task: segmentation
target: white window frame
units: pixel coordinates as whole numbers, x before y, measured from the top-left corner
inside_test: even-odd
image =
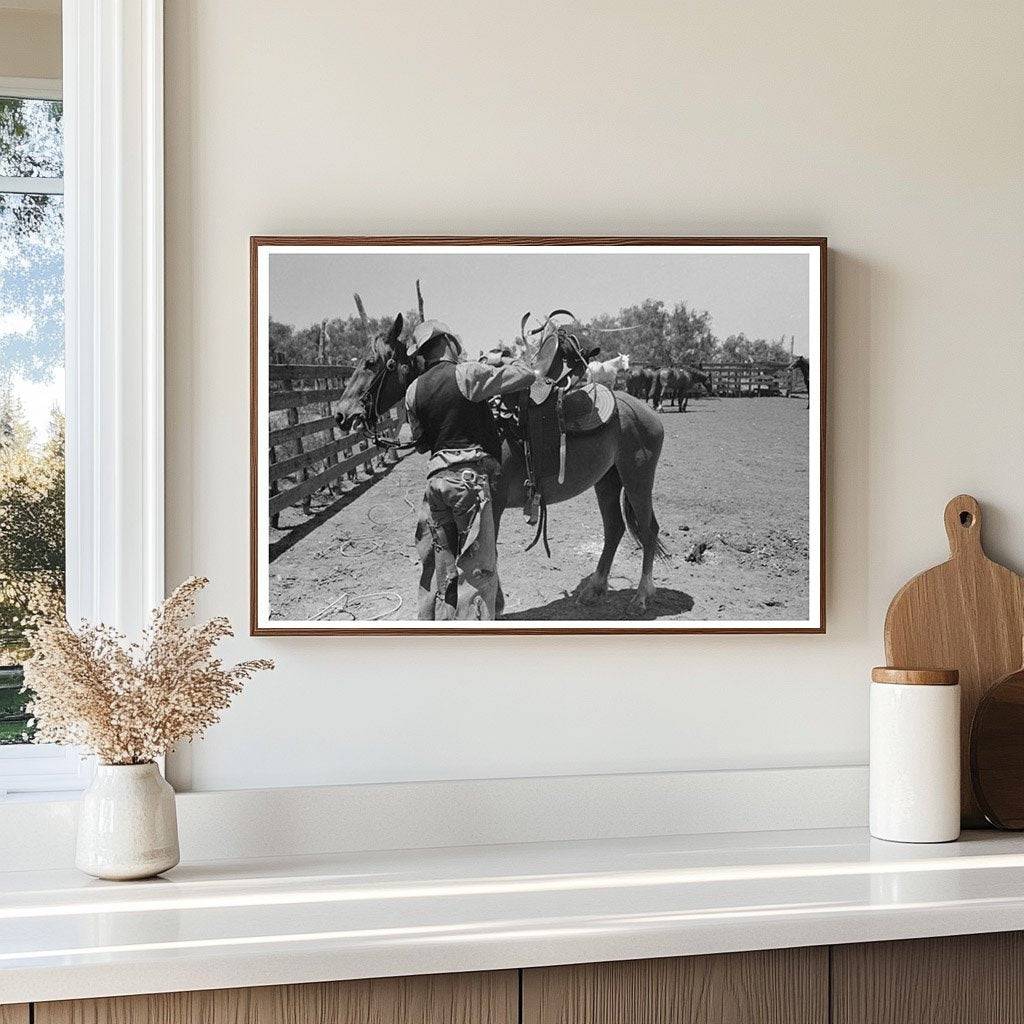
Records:
[[[63,0],[63,83],[6,79],[9,88],[50,89],[50,95],[33,92],[38,98],[59,98],[63,92],[65,147],[65,330],[67,506],[67,600],[69,620],[101,621],[137,636],[152,609],[164,597],[163,116],[163,0]],[[85,787],[93,768],[72,749],[27,745],[0,749],[0,795],[55,794]]]

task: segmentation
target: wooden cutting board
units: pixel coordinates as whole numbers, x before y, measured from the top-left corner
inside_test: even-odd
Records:
[[[998,828],[1024,830],[1024,666],[989,688],[980,701],[972,723],[970,757],[973,792],[987,820]]]
[[[957,495],[946,505],[944,518],[951,559],[912,578],[893,598],[886,615],[884,636],[887,665],[902,668],[958,668],[962,695],[961,750],[961,816],[965,827],[985,826],[985,820],[972,792],[969,756],[970,730],[977,704],[990,686],[1020,666],[1021,639],[1024,634],[1024,578],[987,558],[982,547],[982,511],[977,501],[969,495]]]

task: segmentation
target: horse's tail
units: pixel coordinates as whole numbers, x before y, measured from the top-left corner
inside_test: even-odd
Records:
[[[643,547],[644,543],[640,534],[640,528],[635,511],[624,489],[621,494],[621,500],[623,516],[626,526],[631,536],[639,546]],[[655,537],[655,555],[662,559],[667,559],[671,556],[659,536],[659,524],[652,509],[650,525]]]

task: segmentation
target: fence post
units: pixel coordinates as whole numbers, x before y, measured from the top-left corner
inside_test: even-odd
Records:
[[[276,454],[276,447],[272,443],[269,447],[269,463],[272,467],[277,461]],[[275,479],[270,481],[270,497],[272,498],[279,493],[278,481]],[[271,527],[276,530],[280,529],[279,520],[279,513],[273,513],[270,518]]]
[[[321,321],[318,337],[317,348],[317,360],[318,364],[327,366],[326,345],[328,337],[328,322],[326,318]],[[328,485],[328,491],[332,494],[341,494],[341,480],[331,480]],[[324,461],[324,469],[337,464],[338,458],[337,454],[329,454]],[[325,416],[329,417],[333,416],[332,403],[329,398],[323,403],[323,411]],[[326,431],[326,444],[335,440],[335,431],[333,426]],[[322,387],[328,391],[331,387],[331,379],[323,378]],[[318,380],[314,382],[315,387],[320,387],[322,383]]]
[[[277,461],[276,447],[272,442],[269,446],[269,463],[272,467]],[[279,484],[276,478],[270,481],[270,497],[272,498],[279,493]],[[273,513],[270,518],[271,527],[276,530],[281,528],[279,525],[280,513]],[[274,362],[280,363],[284,363],[279,353]],[[269,434],[270,425],[268,416],[268,422],[267,426]],[[271,385],[268,379],[268,388]]]
[[[298,425],[300,421],[299,408],[291,407],[286,410],[287,422],[289,426]],[[302,500],[302,507],[304,514],[311,515],[311,495],[307,495]],[[297,451],[300,454],[304,453],[304,443],[303,438],[300,434],[296,439]],[[308,480],[308,467],[303,467],[300,471],[300,479],[302,483]],[[290,379],[283,382],[284,390],[293,390],[294,382]]]

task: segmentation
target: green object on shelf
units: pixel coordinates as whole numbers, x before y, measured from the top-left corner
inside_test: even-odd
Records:
[[[22,692],[23,674],[21,666],[0,666],[0,745],[22,743],[31,737],[32,730],[29,726],[29,717],[24,708],[29,695]]]

